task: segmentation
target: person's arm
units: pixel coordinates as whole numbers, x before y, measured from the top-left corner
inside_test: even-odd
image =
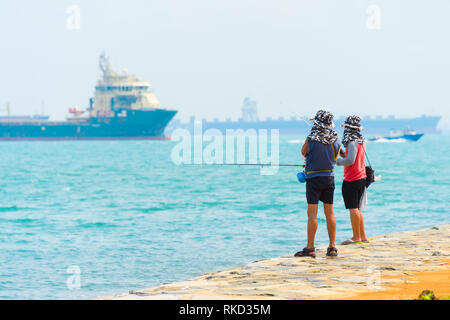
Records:
[[[301,152],[304,157],[306,157],[308,155],[309,151],[309,144],[307,139],[306,138],[304,145],[302,147]]]
[[[348,153],[346,158],[338,158],[336,164],[342,166],[348,166],[353,165],[356,159],[356,157],[358,149],[358,143],[356,142],[350,142],[347,146]]]

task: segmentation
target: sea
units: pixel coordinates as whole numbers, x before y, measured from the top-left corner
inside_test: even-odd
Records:
[[[175,165],[170,154],[177,142],[171,141],[60,141],[56,142],[0,142],[0,274],[0,299],[90,299],[118,294],[191,278],[206,273],[244,265],[256,260],[293,254],[306,245],[306,208],[305,185],[297,181],[295,167],[281,167],[276,175],[261,175],[259,167],[204,165]],[[368,207],[363,211],[368,237],[408,230],[414,230],[450,223],[450,135],[426,135],[417,142],[393,142],[368,143],[367,150],[372,165],[380,179],[368,188]],[[341,193],[343,169],[339,166],[336,171],[335,211],[338,243],[351,237],[349,213],[345,210]],[[280,163],[304,163],[299,151],[304,136],[280,136]],[[328,244],[325,218],[321,205],[316,245]]]

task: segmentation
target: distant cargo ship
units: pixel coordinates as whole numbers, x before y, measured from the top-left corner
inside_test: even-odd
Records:
[[[241,129],[245,130],[252,129],[279,129],[280,134],[288,135],[305,134],[310,128],[310,122],[297,116],[294,116],[288,119],[281,118],[275,119],[268,118],[264,120],[259,120],[257,112],[257,106],[255,101],[247,97],[243,100],[242,113],[242,117],[237,121],[231,121],[231,118],[221,122],[217,119],[213,121],[201,120],[203,130],[212,129],[217,129],[224,133],[227,129],[234,130]],[[375,134],[384,135],[388,134],[390,130],[411,127],[423,133],[438,133],[437,125],[441,118],[440,116],[423,116],[416,118],[398,118],[392,117],[384,118],[378,117],[374,118],[370,117],[363,117],[364,135],[368,134],[375,135]],[[174,119],[168,129],[168,132],[177,128],[184,128],[193,131],[195,118],[191,117],[190,121],[186,123],[182,123],[179,119]],[[345,121],[345,117],[335,119],[336,130],[341,131],[342,129],[340,125]],[[314,114],[316,110],[311,110],[309,114]]]
[[[49,118],[49,116],[43,115],[8,115],[6,116],[0,116],[0,122],[9,122],[7,121],[16,122],[24,122],[47,121]]]
[[[126,72],[118,73],[112,71],[107,57],[102,53],[99,63],[103,76],[98,82],[95,88],[95,97],[90,99],[89,107],[86,111],[78,107],[69,109],[71,116],[65,121],[48,121],[48,116],[4,116],[0,121],[0,140],[76,140],[129,139],[168,139],[164,135],[164,131],[167,125],[178,111],[161,107],[149,83],[142,81]]]
[[[5,122],[9,121],[14,122],[26,122],[43,121],[47,121],[50,117],[47,115],[38,114],[34,115],[13,115],[9,114],[11,113],[10,103],[8,101],[6,108],[7,115],[0,115],[0,122]]]

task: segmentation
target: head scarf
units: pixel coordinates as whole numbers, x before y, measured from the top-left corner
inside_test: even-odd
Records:
[[[311,119],[314,124],[309,135],[308,134],[308,139],[325,144],[332,144],[336,141],[338,137],[337,133],[333,130],[334,126],[333,121],[333,116],[331,113],[324,110],[318,110],[314,118]]]
[[[347,147],[348,143],[353,141],[358,143],[362,143],[366,142],[364,136],[360,132],[363,128],[360,123],[361,122],[361,118],[357,116],[353,115],[354,116],[348,116],[345,121],[346,122],[341,125],[344,127],[344,130],[342,142],[345,147]]]

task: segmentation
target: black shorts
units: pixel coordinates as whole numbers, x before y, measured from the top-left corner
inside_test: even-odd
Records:
[[[312,178],[306,179],[306,196],[308,204],[318,204],[319,200],[327,204],[333,204],[334,191],[335,189],[334,176],[319,176]]]
[[[363,195],[366,185],[366,178],[350,182],[344,181],[342,185],[342,193],[346,209],[355,209],[359,208],[360,201]]]

